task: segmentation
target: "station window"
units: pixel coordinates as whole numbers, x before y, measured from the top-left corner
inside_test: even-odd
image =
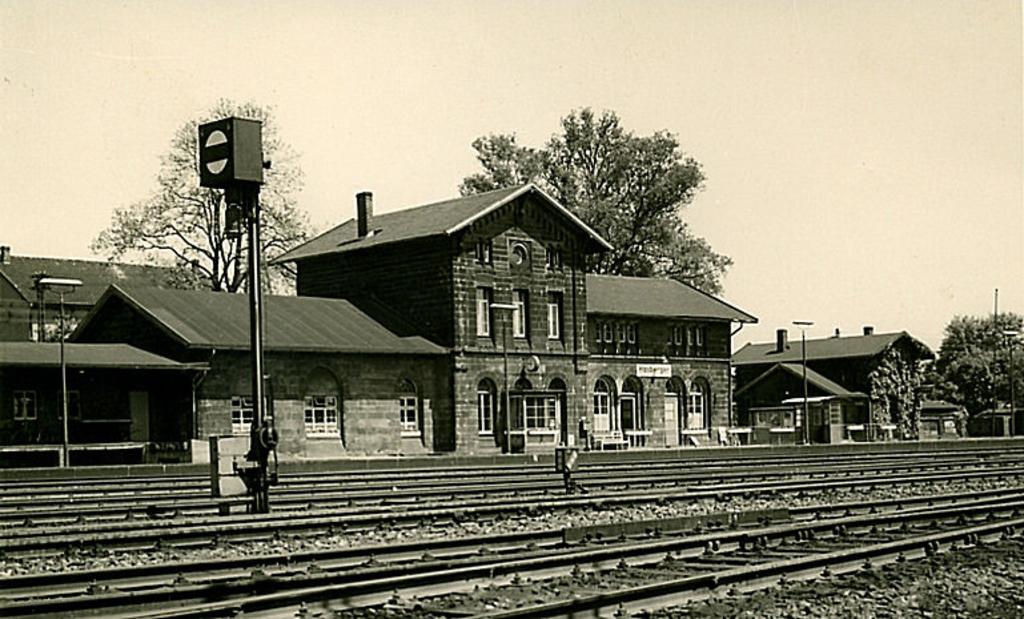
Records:
[[[496,389],[494,383],[488,379],[484,379],[479,382],[477,393],[477,398],[479,427],[478,434],[485,434],[489,435],[493,433],[494,421],[494,417],[496,409]]]
[[[603,326],[603,335],[604,333],[603,341],[607,343],[614,343],[612,327],[611,323],[605,323]]]
[[[528,333],[527,325],[528,323],[528,290],[517,289],[513,291],[513,304],[515,308],[512,313],[513,331],[513,336],[517,338],[526,338]]]
[[[37,419],[36,392],[28,390],[13,391],[13,398],[14,402],[13,413],[15,420],[33,420]]]
[[[563,295],[559,292],[549,292],[547,305],[548,311],[548,340],[559,340],[562,336],[562,317]]]
[[[637,340],[637,328],[635,324],[630,323],[625,326],[626,334],[626,339],[628,343],[635,343]]]
[[[553,270],[560,270],[562,267],[562,257],[561,250],[557,247],[553,245],[549,245],[546,250],[546,269],[550,271]]]
[[[251,397],[247,396],[233,396],[231,399],[231,420],[232,432],[235,434],[246,434],[250,433],[253,419],[253,401]]]
[[[551,396],[526,396],[524,400],[526,428],[536,430],[554,430],[557,426],[557,399]]]
[[[486,287],[478,287],[476,290],[476,332],[478,336],[491,336],[491,305],[493,298],[493,289]]]
[[[306,396],[304,410],[306,436],[338,436],[338,412],[337,397],[331,396],[316,395],[316,396]]]
[[[492,241],[489,239],[484,241],[478,241],[475,246],[475,254],[476,260],[479,264],[488,265],[493,265],[493,246]]]
[[[411,381],[405,380],[402,384],[398,401],[399,415],[402,436],[411,437],[417,437],[422,436],[422,432],[421,421],[419,411],[419,399],[415,386]]]

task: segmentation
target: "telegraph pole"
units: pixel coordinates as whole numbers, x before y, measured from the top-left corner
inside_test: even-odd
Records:
[[[248,283],[253,420],[250,429],[250,446],[244,463],[235,465],[252,498],[251,512],[266,514],[269,510],[269,455],[276,449],[277,435],[273,419],[267,412],[263,334],[263,310],[262,295],[259,191],[262,184],[265,165],[262,158],[261,125],[259,121],[231,117],[199,125],[199,169],[201,186],[223,189],[226,207],[225,226],[227,235],[236,238],[246,234],[248,247]]]

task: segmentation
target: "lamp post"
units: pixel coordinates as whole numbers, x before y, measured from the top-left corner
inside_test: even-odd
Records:
[[[805,444],[810,443],[809,424],[809,413],[808,392],[807,369],[806,342],[806,328],[813,325],[814,321],[798,320],[791,323],[800,328],[801,332],[802,379],[803,385],[803,418],[802,439]]]
[[[491,303],[489,307],[493,310],[503,310],[502,331],[503,378],[504,384],[504,406],[505,410],[504,419],[505,449],[506,453],[512,453],[510,438],[510,421],[511,417],[508,366],[508,335],[509,327],[514,311],[518,309],[517,305],[509,303]]]
[[[1010,433],[1011,439],[1015,434],[1015,396],[1013,350],[1017,342],[1017,337],[1020,333],[1016,330],[1004,330],[1003,335],[1007,338],[1007,342],[1009,355],[1009,373],[1008,377],[1009,387],[1010,409]]]
[[[44,277],[37,281],[40,290],[55,289],[59,295],[60,318],[59,327],[59,341],[62,403],[62,448],[61,467],[69,467],[69,433],[67,377],[65,351],[65,326],[64,293],[73,293],[76,288],[82,285],[82,280],[68,278]],[[44,336],[41,332],[40,337]]]

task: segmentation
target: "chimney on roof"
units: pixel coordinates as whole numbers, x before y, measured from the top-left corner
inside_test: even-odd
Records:
[[[874,327],[872,326],[867,326],[867,325],[863,327],[863,335],[868,336],[873,335],[874,333]]]
[[[839,338],[841,335],[840,329],[837,327],[836,329],[835,327],[834,336],[835,338]]]
[[[371,192],[366,191],[356,194],[357,225],[358,237],[361,238],[366,237],[369,233],[372,227],[373,211],[373,197]]]
[[[6,245],[0,245],[0,265],[9,265],[11,257],[11,247]]]
[[[788,333],[786,329],[777,329],[776,352],[781,353],[785,351],[788,347]]]

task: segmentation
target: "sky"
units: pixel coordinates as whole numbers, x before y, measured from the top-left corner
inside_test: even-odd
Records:
[[[478,170],[471,141],[488,133],[515,133],[522,144],[539,147],[557,130],[560,118],[581,107],[613,111],[638,135],[667,129],[704,168],[707,187],[682,214],[695,233],[735,261],[724,281],[723,298],[760,318],[736,335],[733,346],[773,339],[775,329],[811,319],[808,337],[859,333],[865,324],[881,332],[906,330],[937,350],[945,324],[955,315],[992,313],[997,288],[1000,311],[1024,312],[1024,185],[1021,4],[1014,1],[864,0],[654,1],[440,1],[140,2],[5,0],[0,3],[0,244],[13,246],[13,254],[89,258],[91,241],[109,224],[114,210],[145,198],[154,190],[159,163],[176,129],[223,98],[273,106],[282,138],[298,151],[306,182],[297,202],[320,230],[353,216],[355,192],[372,190],[378,214],[454,196],[461,178]]]

